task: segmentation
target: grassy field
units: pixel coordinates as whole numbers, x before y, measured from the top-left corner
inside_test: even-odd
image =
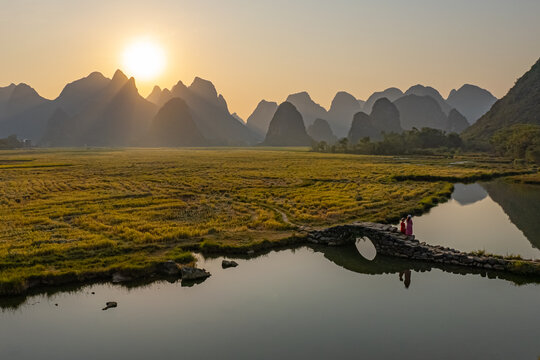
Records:
[[[525,170],[509,163],[495,160],[385,157],[314,153],[297,149],[93,149],[54,150],[0,151],[0,289],[19,289],[34,278],[54,278],[84,279],[115,271],[144,272],[169,259],[184,263],[193,261],[190,250],[230,250],[284,243],[295,238],[296,225],[323,226],[357,220],[384,222],[392,221],[407,213],[419,213],[448,197],[452,189],[450,181],[469,180],[509,172]]]
[[[511,180],[515,182],[520,183],[536,185],[540,185],[540,171],[535,173],[531,174],[520,175],[511,177]]]

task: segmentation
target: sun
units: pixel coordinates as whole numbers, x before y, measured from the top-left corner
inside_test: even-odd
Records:
[[[165,65],[165,55],[163,49],[156,43],[148,39],[141,39],[133,42],[127,46],[123,53],[123,58],[122,60],[125,71],[139,80],[152,80],[163,72]]]

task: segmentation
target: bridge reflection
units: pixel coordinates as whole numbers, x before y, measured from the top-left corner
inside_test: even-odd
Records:
[[[312,247],[314,251],[323,253],[324,257],[335,264],[345,269],[358,273],[370,275],[393,274],[397,274],[403,281],[406,287],[410,286],[412,272],[424,272],[436,269],[455,274],[466,275],[472,274],[493,279],[502,279],[512,282],[517,285],[521,285],[533,283],[540,283],[540,277],[534,277],[522,276],[506,272],[500,271],[451,265],[410,260],[402,258],[391,257],[378,255],[371,261],[366,259],[360,255],[355,245],[350,245],[335,247],[330,247],[318,246]]]

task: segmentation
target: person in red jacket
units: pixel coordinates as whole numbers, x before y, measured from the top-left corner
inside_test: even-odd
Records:
[[[401,220],[400,227],[400,231],[402,234],[406,234],[406,231],[405,218],[402,218]]]

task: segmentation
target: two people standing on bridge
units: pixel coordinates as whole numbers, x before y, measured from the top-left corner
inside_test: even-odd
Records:
[[[413,225],[412,216],[408,214],[407,218],[403,218],[401,219],[400,228],[400,232],[404,234],[409,236],[413,235]]]
[[[400,232],[408,236],[413,236],[413,226],[412,215],[408,215],[406,218],[402,218],[400,224]],[[399,280],[404,282],[405,288],[409,288],[411,281],[411,269],[406,269],[408,270],[400,271],[399,276]]]

